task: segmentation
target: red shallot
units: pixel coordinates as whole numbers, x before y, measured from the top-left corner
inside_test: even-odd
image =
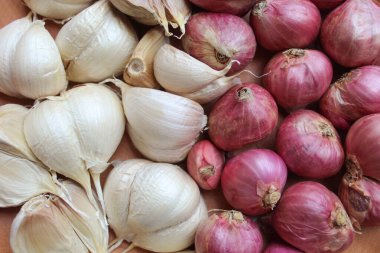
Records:
[[[354,237],[354,231],[349,218],[343,206],[338,197],[324,186],[318,183],[309,181],[305,181],[296,184],[288,188],[284,193],[275,211],[273,218],[273,225],[276,231],[284,240],[303,251],[308,252],[329,253],[342,251],[350,246]]]
[[[216,12],[227,13],[240,16],[244,16],[252,7],[256,1],[257,0],[233,0],[235,1],[227,0],[190,0],[190,2],[208,11],[212,12]]]

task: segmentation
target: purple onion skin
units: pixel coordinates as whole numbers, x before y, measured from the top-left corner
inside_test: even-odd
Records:
[[[192,3],[210,12],[214,12],[227,13],[239,16],[244,16],[253,6],[257,0],[232,0],[234,1],[228,0],[190,0]]]
[[[336,128],[347,130],[354,121],[364,116],[371,114],[380,112],[380,66],[371,65],[357,68],[343,75],[339,80],[332,84],[329,89],[322,98],[320,102],[320,109],[322,114],[331,121]]]
[[[302,251],[309,252],[327,253],[340,252],[348,248],[352,243],[354,236],[354,231],[349,218],[342,204],[336,195],[321,184],[309,181],[305,181],[296,184],[288,188],[283,195],[273,217],[273,224],[277,233],[286,241]]]
[[[264,251],[263,253],[302,253],[302,251],[300,251],[297,249],[289,245],[281,243],[270,243]]]
[[[260,253],[263,248],[263,238],[257,224],[249,218],[242,215],[242,213],[234,211],[227,211],[225,212],[211,215],[208,219],[202,222],[198,227],[195,238],[195,248],[197,253]]]
[[[336,7],[340,4],[344,2],[346,0],[311,0],[319,9],[323,10],[332,9]]]
[[[327,16],[322,25],[321,33],[320,37],[322,46],[327,54],[335,61],[345,67],[355,67],[367,65],[380,65],[380,2],[377,0],[348,0],[335,9]]]
[[[277,150],[279,154],[285,162],[289,170],[298,175],[304,177],[318,179],[326,178],[335,175],[342,167],[344,160],[344,151],[340,141],[340,138],[337,132],[328,120],[314,111],[306,110],[299,110],[286,117],[278,132],[276,144]]]

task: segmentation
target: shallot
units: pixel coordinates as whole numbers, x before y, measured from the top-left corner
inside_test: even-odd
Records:
[[[244,16],[252,7],[256,1],[257,0],[233,0],[235,1],[227,0],[190,0],[190,2],[208,11],[212,12],[216,12],[227,13],[240,16]]]

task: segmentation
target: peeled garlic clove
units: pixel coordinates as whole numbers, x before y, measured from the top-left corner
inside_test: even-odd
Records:
[[[0,151],[0,207],[7,207],[20,205],[29,199],[43,193],[52,193],[60,196],[62,193],[55,183],[50,173],[43,167],[26,159],[17,157]]]
[[[109,88],[100,84],[87,84],[85,85],[76,87],[63,93],[58,97],[49,97],[44,101],[37,104],[30,110],[24,121],[24,133],[28,144],[35,155],[47,166],[51,169],[63,175],[76,181],[85,188],[90,198],[92,195],[89,171],[94,178],[94,182],[101,201],[102,201],[99,176],[108,166],[107,162],[116,150],[122,138],[125,127],[125,120],[122,105],[118,96]]]
[[[194,58],[188,54],[168,44],[166,44],[159,49],[154,60],[154,73],[157,80],[160,84],[163,87],[167,90],[176,93],[191,93],[199,90],[205,87],[210,83],[224,76],[230,69],[234,62],[232,61],[228,64],[226,68],[220,71],[215,70],[204,63]]]
[[[26,142],[23,130],[24,119],[28,112],[28,109],[20,105],[16,104],[7,104],[0,107],[0,150],[14,155],[21,158],[25,158],[31,161],[37,162],[37,159],[30,149]]]
[[[117,238],[126,240],[132,243],[132,245],[158,252],[172,252],[184,249],[192,244],[194,237],[196,228],[201,220],[207,217],[206,207],[196,184],[188,174],[179,167],[171,164],[161,163],[153,163],[146,160],[136,159],[131,159],[116,166],[111,172],[106,181],[104,192],[107,214],[111,228],[115,231]]]
[[[137,35],[129,21],[122,19],[112,10],[111,5],[107,0],[101,0],[81,12],[64,25],[56,37],[56,41],[63,60],[66,66],[67,75],[69,80],[77,82],[97,82],[122,72],[138,41]]]
[[[14,21],[0,30],[0,56],[2,67],[0,74],[0,88],[2,92],[10,96],[25,97],[35,99],[41,97],[57,94],[66,89],[67,85],[66,74],[56,45],[49,32],[45,29],[43,21],[37,20],[33,22],[30,19],[30,15],[22,19]]]
[[[129,84],[134,86],[152,88],[159,88],[160,86],[156,80],[154,76],[153,68],[153,64],[154,58],[157,52],[167,41],[163,31],[159,26],[148,31],[138,43],[124,71],[123,79]]]
[[[106,253],[108,248],[108,229],[105,218],[98,212],[99,208],[95,208],[89,200],[84,190],[72,181],[66,180],[61,183],[66,193],[66,200],[58,199],[55,203],[56,205],[69,220],[78,236],[81,240],[91,252],[102,253]]]
[[[52,195],[45,194],[36,197],[28,201],[21,209],[12,223],[10,239],[11,247],[14,253],[31,253],[54,252],[77,253],[88,253],[88,250],[77,235],[68,219],[59,209],[55,204],[58,198]]]
[[[120,81],[115,82],[122,90],[122,94],[124,110],[128,123],[128,131],[134,144],[144,156],[155,161],[176,163],[184,159],[201,132],[207,124],[207,118],[202,107],[197,103],[186,98],[158,90],[128,86]],[[180,151],[174,157],[170,151],[172,150]]]
[[[94,0],[24,0],[25,4],[34,12],[40,15],[48,18],[57,19],[66,19],[71,17],[78,13],[89,6]]]

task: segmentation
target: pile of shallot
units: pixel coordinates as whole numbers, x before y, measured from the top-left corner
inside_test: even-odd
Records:
[[[12,225],[8,227],[0,220],[9,238],[0,252],[29,253],[193,252],[200,253],[320,253],[349,252],[355,236],[366,226],[380,226],[380,0],[140,0],[18,0],[12,8],[19,19],[7,20],[6,16],[0,16],[0,213],[13,213]],[[373,242],[374,252],[380,251],[380,242]]]

